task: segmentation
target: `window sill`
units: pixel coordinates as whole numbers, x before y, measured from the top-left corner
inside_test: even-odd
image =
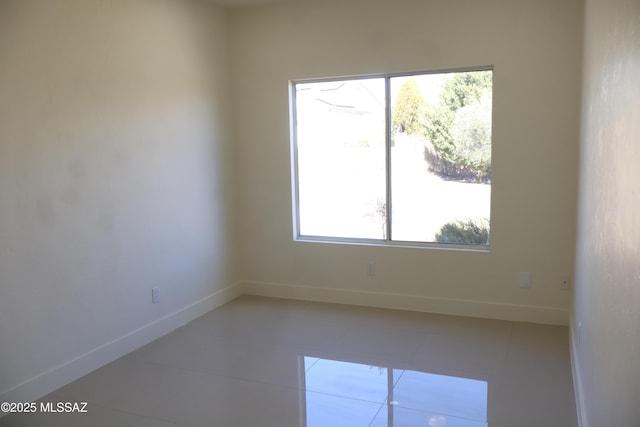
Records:
[[[338,238],[332,237],[328,238],[315,236],[299,236],[294,238],[294,242],[309,243],[316,243],[340,245],[368,246],[371,247],[388,247],[410,249],[422,249],[448,251],[490,253],[490,245],[466,245],[458,244],[436,243],[409,242],[403,241],[390,241],[370,239],[360,239]]]

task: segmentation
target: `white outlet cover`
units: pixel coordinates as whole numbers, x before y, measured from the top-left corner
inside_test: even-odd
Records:
[[[529,272],[520,272],[519,279],[519,287],[522,288],[531,288],[531,273]]]

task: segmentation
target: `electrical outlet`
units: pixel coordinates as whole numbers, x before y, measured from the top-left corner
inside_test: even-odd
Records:
[[[560,289],[563,290],[568,290],[570,287],[570,277],[568,276],[561,276],[560,279]]]
[[[370,262],[367,263],[367,275],[370,276],[375,276],[375,263],[370,261]]]
[[[157,287],[153,287],[152,290],[151,294],[152,298],[152,302],[153,304],[157,304],[159,301],[159,288]]]
[[[519,277],[519,287],[522,288],[531,288],[531,273],[529,272],[520,272]]]

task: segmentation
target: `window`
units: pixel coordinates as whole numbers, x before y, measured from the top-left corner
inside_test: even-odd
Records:
[[[367,77],[292,82],[292,114],[295,238],[305,240],[412,245],[444,244],[489,246],[491,178],[492,69],[480,69],[471,71],[372,76]]]

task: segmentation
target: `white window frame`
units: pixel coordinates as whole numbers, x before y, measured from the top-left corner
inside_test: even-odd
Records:
[[[447,74],[482,71],[494,71],[493,65],[486,66],[394,73],[385,73],[349,76],[289,80],[289,104],[291,172],[293,240],[297,242],[326,243],[337,244],[392,247],[480,252],[490,252],[491,245],[490,240],[486,245],[474,244],[461,244],[434,242],[423,242],[392,240],[391,220],[392,214],[391,163],[392,113],[390,83],[392,78],[399,77],[406,77],[433,74]],[[298,165],[296,101],[296,85],[300,84],[369,79],[378,79],[385,78],[385,160],[386,168],[385,172],[386,186],[386,238],[382,239],[360,238],[354,238],[330,236],[304,235],[300,233],[300,215],[298,177]],[[489,230],[493,229],[491,215],[489,221]],[[491,185],[490,194],[493,201],[493,185]],[[491,145],[493,160],[493,135]],[[492,113],[492,129],[493,127],[493,111]]]

